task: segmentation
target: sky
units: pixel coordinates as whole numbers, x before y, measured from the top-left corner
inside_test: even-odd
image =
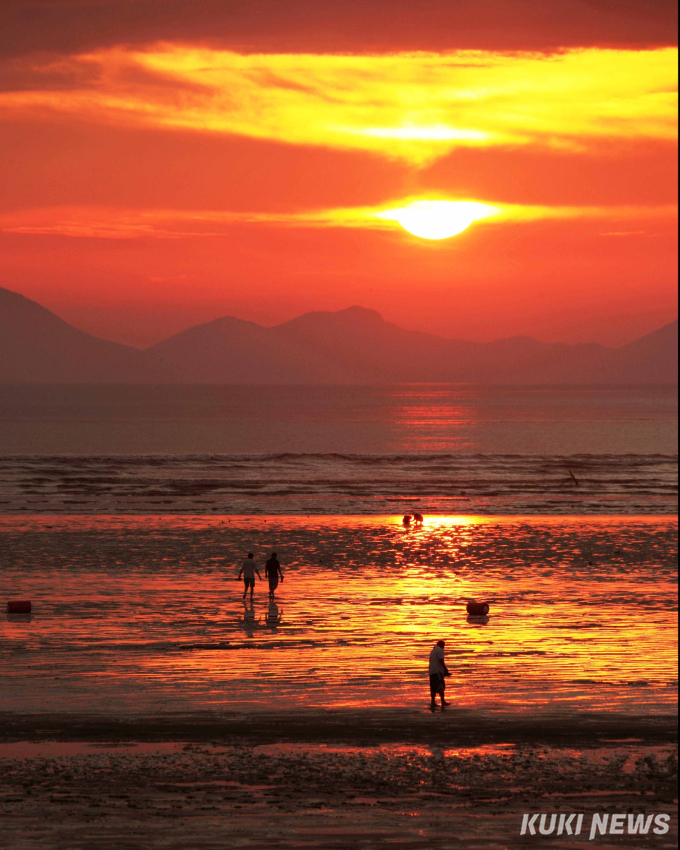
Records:
[[[229,315],[270,326],[311,310],[338,310],[358,303],[409,329],[480,341],[523,335],[550,341],[625,344],[677,317],[677,48],[675,3],[658,0],[431,0],[416,4],[398,0],[102,0],[3,0],[0,11],[0,286],[20,292],[94,335],[144,347],[192,325]]]

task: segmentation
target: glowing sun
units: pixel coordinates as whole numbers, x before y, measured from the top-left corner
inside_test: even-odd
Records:
[[[462,201],[419,200],[400,208],[388,210],[378,214],[382,218],[396,221],[408,232],[418,237],[431,240],[440,240],[454,236],[464,231],[475,221],[489,217],[498,212],[497,208],[483,203]]]

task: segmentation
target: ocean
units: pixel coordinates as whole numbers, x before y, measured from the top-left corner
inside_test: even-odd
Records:
[[[376,387],[0,387],[0,512],[198,514],[381,515],[415,510],[423,514],[665,514],[677,512],[677,390],[673,388],[489,388],[465,386],[418,386]]]
[[[642,715],[669,713],[677,694],[677,393],[672,389],[498,389],[450,386],[365,388],[169,387],[5,387],[0,389],[0,585],[4,598],[32,599],[32,615],[6,615],[0,626],[1,710],[12,712],[87,712],[118,716],[209,711],[245,712],[389,706],[416,711],[428,706],[427,657],[435,639],[447,639],[451,699],[461,708],[505,714],[592,711]],[[270,552],[277,551],[286,577],[272,602],[258,581],[253,602],[243,599],[237,570],[249,550],[261,571]],[[468,618],[465,605],[470,598],[490,602],[489,618]],[[404,528],[400,517],[416,510],[426,517],[422,527]]]

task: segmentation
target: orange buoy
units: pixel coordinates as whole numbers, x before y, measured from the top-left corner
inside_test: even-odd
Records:
[[[7,602],[7,613],[31,613],[32,609],[31,601],[27,600],[11,600]]]
[[[482,602],[468,601],[467,606],[467,612],[469,615],[480,616],[486,616],[489,611],[489,606],[487,602]]]

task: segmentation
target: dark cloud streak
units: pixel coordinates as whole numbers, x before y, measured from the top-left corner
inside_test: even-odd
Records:
[[[239,51],[380,52],[404,50],[445,50],[469,48],[511,50],[548,50],[561,47],[607,45],[672,45],[677,43],[677,5],[667,0],[489,0],[376,0],[325,0],[171,0],[5,0],[0,5],[0,55],[15,56],[39,51],[73,53],[119,43],[144,43],[158,40],[207,42]]]

